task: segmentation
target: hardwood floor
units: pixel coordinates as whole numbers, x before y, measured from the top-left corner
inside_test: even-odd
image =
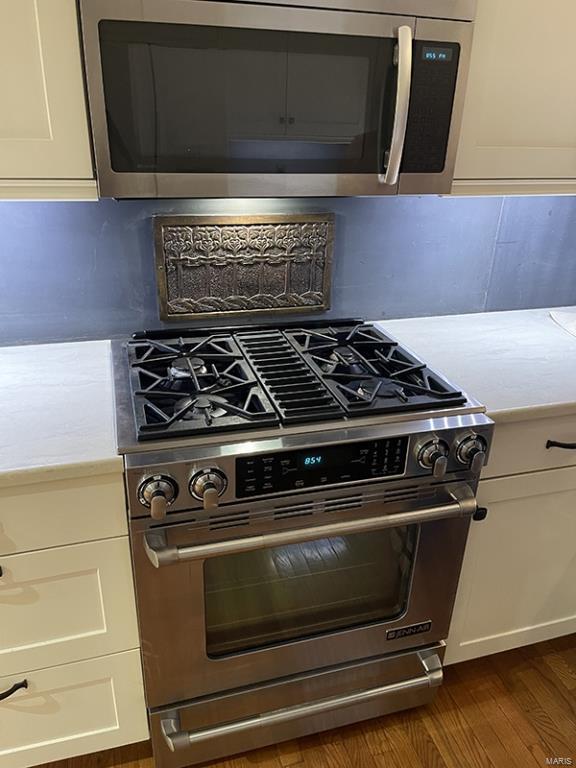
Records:
[[[532,768],[549,764],[576,766],[576,634],[537,645],[446,668],[445,681],[432,705],[267,748],[209,764],[211,768]],[[50,768],[154,768],[149,743],[133,746],[50,764]],[[565,762],[547,763],[547,758],[564,758]]]

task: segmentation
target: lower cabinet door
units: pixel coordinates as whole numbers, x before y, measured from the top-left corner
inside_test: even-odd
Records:
[[[148,730],[139,651],[136,650],[23,674],[0,678],[0,695],[26,681],[27,687],[18,688],[14,693],[0,702],[0,765],[4,768],[22,768],[102,750],[147,739]]]
[[[467,547],[447,646],[446,663],[458,662],[576,632],[576,468],[566,468],[482,481],[479,490],[479,503],[488,508],[489,514],[485,521],[472,524]]]
[[[26,670],[54,666],[132,649],[139,646],[128,536],[124,537],[39,551],[0,557],[0,676]]]

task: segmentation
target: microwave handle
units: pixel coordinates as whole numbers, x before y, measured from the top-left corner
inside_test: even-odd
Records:
[[[405,512],[336,522],[312,527],[292,529],[275,533],[262,534],[249,537],[181,547],[167,545],[165,532],[153,530],[144,534],[143,542],[146,555],[155,568],[172,564],[202,560],[210,558],[305,542],[314,539],[368,532],[404,525],[420,524],[459,517],[473,517],[477,510],[476,498],[471,488],[467,485],[454,487],[450,492],[453,501],[446,504]]]
[[[392,186],[397,184],[399,176],[404,147],[410,102],[412,71],[412,46],[413,40],[411,27],[403,25],[398,28],[398,71],[395,110],[391,143],[388,155],[388,161],[385,174],[378,172],[378,183]],[[379,151],[379,164],[381,160]]]

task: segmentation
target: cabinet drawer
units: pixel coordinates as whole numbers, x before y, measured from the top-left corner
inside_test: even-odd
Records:
[[[559,417],[529,420],[525,421],[496,423],[496,425],[489,463],[483,471],[483,478],[497,477],[572,466],[576,466],[576,450],[568,450],[557,448],[546,449],[547,440],[571,443],[576,443],[576,416]]]
[[[121,538],[10,556],[0,557],[2,572],[0,579],[0,675],[61,664],[139,647],[136,621],[132,574],[128,538]]]
[[[147,739],[148,731],[139,651],[131,651],[28,673],[0,678],[0,693],[25,679],[28,685],[0,703],[0,764],[4,768],[21,768],[102,750]]]
[[[27,485],[23,487],[11,486],[0,489],[1,522],[0,527],[0,555],[22,552],[105,538],[127,535],[127,521],[122,473],[107,474]]]

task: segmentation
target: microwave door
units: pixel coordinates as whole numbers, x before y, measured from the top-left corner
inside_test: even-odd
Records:
[[[128,0],[82,2],[82,19],[98,178],[101,195],[119,197],[197,197],[374,195],[397,194],[402,131],[398,131],[399,75],[398,30],[411,35],[415,28],[414,18],[296,8],[174,0],[148,1],[145,6]],[[388,172],[390,160],[396,173]]]

